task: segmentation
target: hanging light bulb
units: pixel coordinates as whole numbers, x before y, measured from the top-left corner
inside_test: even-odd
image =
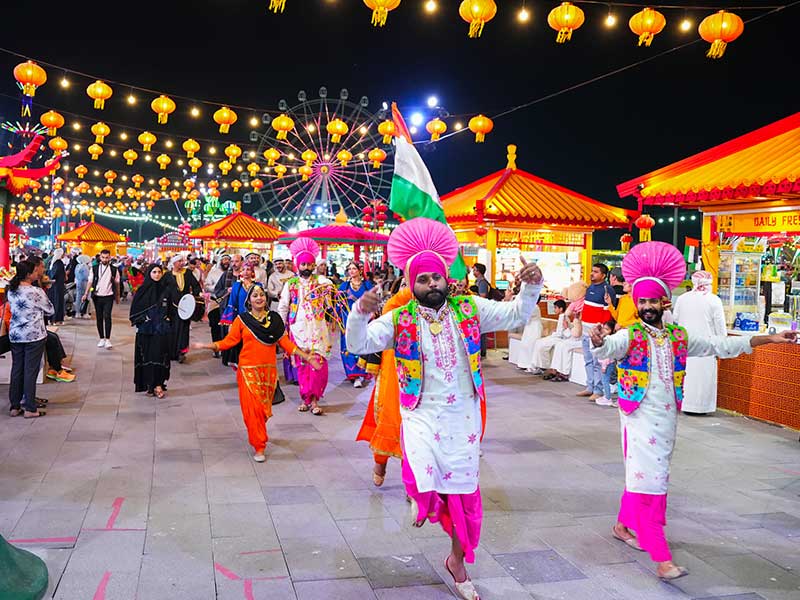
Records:
[[[527,23],[530,19],[530,13],[524,5],[523,5],[517,14],[517,18],[520,23]]]
[[[687,18],[685,18],[681,21],[680,26],[680,30],[683,32],[687,32],[691,30],[693,24],[691,20]]]
[[[128,104],[132,105],[136,103],[136,98],[133,94],[129,94],[127,97],[127,100]]]
[[[427,0],[424,5],[425,12],[431,14],[437,11],[438,7],[437,1],[433,0]]]
[[[617,18],[613,13],[609,12],[604,22],[605,22],[606,27],[610,28],[615,26],[617,22]]]

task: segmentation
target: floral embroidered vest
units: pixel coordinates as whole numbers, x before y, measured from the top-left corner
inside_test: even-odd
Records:
[[[625,414],[631,414],[637,409],[645,397],[649,384],[652,372],[650,350],[647,332],[642,324],[638,322],[628,328],[630,340],[628,353],[618,365],[618,381],[619,407]],[[688,353],[688,343],[686,330],[678,325],[665,324],[669,342],[672,346],[673,364],[673,383],[678,411],[681,407],[684,393],[683,387]]]
[[[292,277],[285,282],[289,289],[289,304],[288,321],[287,326],[295,323],[299,304],[299,277]]]
[[[423,370],[419,340],[419,326],[417,314],[418,303],[415,299],[408,304],[393,311],[393,319],[395,334],[395,344],[394,348],[400,392],[400,403],[402,407],[412,411],[420,401],[423,374]],[[472,298],[467,295],[448,298],[448,303],[455,316],[460,336],[463,342],[469,360],[474,388],[478,392],[481,402],[485,402],[485,393],[480,360],[480,326],[477,306]]]

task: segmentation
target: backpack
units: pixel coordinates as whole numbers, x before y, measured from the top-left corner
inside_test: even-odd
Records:
[[[489,285],[489,291],[487,295],[488,299],[496,301],[503,301],[505,297],[505,293],[501,290]]]

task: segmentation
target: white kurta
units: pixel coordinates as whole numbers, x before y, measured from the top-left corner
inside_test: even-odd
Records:
[[[686,328],[690,336],[698,336],[705,337],[726,335],[726,324],[722,301],[713,293],[691,291],[680,296],[675,303],[674,316],[676,323]],[[717,379],[718,363],[716,357],[695,357],[687,359],[683,406],[683,411],[697,413],[710,413],[716,411],[717,393]]]
[[[677,411],[673,379],[673,358],[671,346],[668,341],[662,346],[657,346],[652,337],[648,337],[650,366],[649,383],[644,398],[637,409],[628,416],[620,410],[623,449],[628,448],[625,454],[626,490],[632,492],[657,495],[667,494],[670,464],[674,447],[677,424]],[[715,356],[730,358],[753,351],[748,337],[704,337],[688,335],[688,355],[692,357]],[[591,351],[599,359],[621,360],[626,356],[629,346],[629,334],[627,330],[622,330],[606,338],[603,345]],[[659,376],[659,349],[665,353],[661,357],[661,365],[666,368],[666,377]]]
[[[445,312],[450,315],[443,320],[443,330],[437,337],[431,334],[428,321],[418,318],[421,356],[423,363],[421,400],[414,410],[401,409],[404,456],[413,472],[419,492],[435,491],[444,494],[470,494],[477,489],[479,473],[479,455],[481,431],[480,401],[473,384],[467,354],[453,313],[445,306],[437,312],[421,307],[419,311],[438,316]],[[541,285],[523,285],[521,292],[513,302],[500,302],[474,297],[478,310],[481,333],[510,329],[520,326],[527,321],[541,290]],[[350,313],[346,329],[347,349],[354,354],[363,355],[393,348],[395,339],[392,314],[388,313],[369,323],[369,315],[362,315],[357,308]]]
[[[332,282],[324,277],[313,275],[308,279],[299,278],[298,305],[296,317],[294,324],[288,325],[288,316],[290,304],[290,290],[287,284],[282,290],[278,308],[278,312],[290,331],[294,343],[303,350],[315,353],[326,359],[330,359],[331,351],[330,327],[325,319],[324,311],[321,301],[315,300],[313,304],[307,298],[312,287],[327,287],[327,293],[334,294]]]
[[[519,359],[517,366],[522,369],[529,369],[533,367],[533,359],[534,345],[542,336],[542,325],[540,308],[537,303],[523,331],[519,352]]]

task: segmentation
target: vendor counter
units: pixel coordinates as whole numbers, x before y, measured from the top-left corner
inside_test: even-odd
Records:
[[[719,360],[718,391],[718,406],[744,415],[794,428],[800,430],[800,344],[781,344],[756,347],[751,354],[745,354],[733,359]],[[744,332],[731,332],[732,335],[749,335]]]

